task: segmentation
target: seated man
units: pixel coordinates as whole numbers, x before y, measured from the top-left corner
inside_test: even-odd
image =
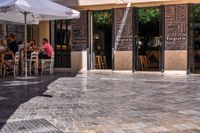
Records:
[[[43,39],[43,45],[41,49],[41,52],[39,54],[39,59],[50,59],[52,55],[53,51],[54,52],[52,47],[50,43],[49,44],[48,39],[44,38]]]
[[[14,54],[19,51],[18,42],[17,44],[16,38],[16,34],[12,33],[10,36],[10,43],[8,45],[9,48]]]

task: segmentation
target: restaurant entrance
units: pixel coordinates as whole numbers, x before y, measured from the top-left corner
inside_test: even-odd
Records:
[[[70,47],[71,41],[71,36],[70,21],[68,20],[57,20],[59,21],[55,21],[54,26],[55,30],[54,36],[55,40],[55,67],[60,68],[71,68],[71,45]]]
[[[189,60],[189,67],[191,68],[189,68],[192,73],[198,73],[199,75],[200,71],[200,5],[190,5],[189,8],[189,57],[190,55]]]
[[[112,10],[104,10],[102,11],[93,11],[91,15],[92,19],[91,19],[92,21],[90,25],[92,28],[91,33],[93,38],[92,39],[91,37],[92,41],[90,48],[90,60],[91,68],[89,69],[112,69]]]
[[[162,34],[163,34],[162,30],[164,23],[162,19],[162,13],[163,9],[160,7],[153,7],[149,8],[136,8],[134,11],[135,24],[134,25],[135,29],[134,30],[135,33],[134,38],[134,49],[133,53],[134,65],[136,71],[162,71],[164,70],[163,63],[164,65],[163,59],[164,61],[163,55],[164,50],[162,46]]]

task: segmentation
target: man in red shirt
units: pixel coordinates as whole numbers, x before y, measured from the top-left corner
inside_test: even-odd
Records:
[[[50,59],[53,52],[54,52],[52,47],[50,43],[49,44],[48,39],[44,38],[43,39],[43,45],[41,49],[42,51],[43,49],[43,51],[39,53],[39,58],[42,59]]]

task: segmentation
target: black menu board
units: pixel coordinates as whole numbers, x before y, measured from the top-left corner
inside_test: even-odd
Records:
[[[88,34],[87,33],[88,29],[87,24],[87,13],[86,11],[82,11],[80,15],[80,17],[81,18],[72,20],[72,51],[83,51],[87,49],[88,36],[87,36]]]
[[[187,48],[187,27],[188,23],[187,22],[187,5],[170,5],[165,7],[165,49],[168,50],[186,50]]]
[[[114,43],[113,42],[115,48],[115,45],[117,49],[115,50],[120,51],[132,51],[133,37],[133,30],[132,25],[133,27],[132,16],[132,8],[118,8],[120,9],[115,9],[114,13],[114,28],[115,26],[114,31],[115,36]]]

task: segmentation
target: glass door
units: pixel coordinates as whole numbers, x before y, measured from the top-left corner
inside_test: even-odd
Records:
[[[188,22],[189,24],[188,29],[189,37],[188,52],[188,73],[191,73],[189,72],[194,73],[195,71],[195,67],[194,52],[194,14],[193,10],[194,6],[195,5],[191,4],[187,7],[190,7],[188,8],[189,14],[188,16],[189,20],[188,18],[189,22]]]
[[[135,70],[138,71],[162,71],[164,70],[163,65],[164,64],[163,59],[163,47],[164,45],[162,44],[163,40],[162,36],[163,32],[163,23],[164,21],[162,20],[163,16],[161,15],[163,11],[163,8],[159,7],[151,7],[149,8],[136,8],[133,14],[134,14],[135,21],[134,28],[135,26],[134,33],[135,31],[134,40],[134,48],[133,52],[134,57],[133,57],[135,64],[134,62]]]
[[[189,5],[189,42],[188,51],[189,57],[188,64],[189,68],[188,68],[190,72],[195,73],[200,73],[200,5]]]
[[[58,20],[60,21],[55,21],[55,67],[60,68],[71,68],[71,28],[70,21],[68,20]]]
[[[91,52],[92,62],[92,66],[91,68],[100,70],[107,69],[112,69],[112,64],[113,66],[112,59],[112,32],[113,34],[112,27],[112,20],[113,14],[112,10],[101,10],[99,11],[93,11],[92,14],[92,27],[90,32],[92,33],[92,43],[90,48],[92,53]]]

